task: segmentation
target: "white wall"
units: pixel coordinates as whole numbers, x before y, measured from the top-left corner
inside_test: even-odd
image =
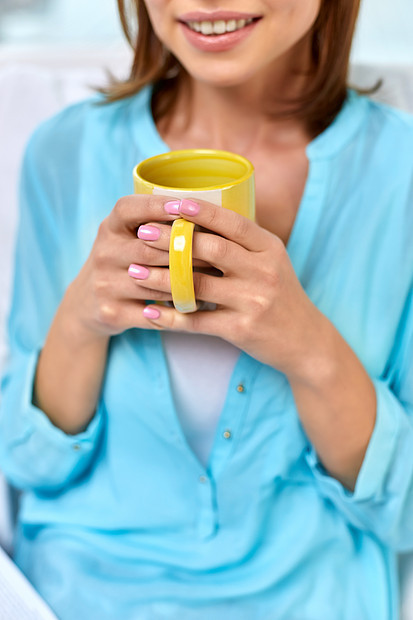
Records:
[[[22,44],[26,45],[35,44],[53,44],[57,45],[71,43],[75,43],[84,45],[91,44],[113,43],[122,38],[116,0],[49,0],[44,10],[39,9],[30,11],[21,9],[6,13],[0,24],[0,41],[7,44]]]
[[[356,36],[353,49],[353,58],[355,62],[382,64],[413,63],[413,0],[361,0],[361,9]]]

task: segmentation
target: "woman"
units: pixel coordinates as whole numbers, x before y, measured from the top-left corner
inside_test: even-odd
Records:
[[[17,245],[15,293],[10,319],[11,360],[3,381],[0,464],[14,485],[24,490],[17,537],[16,560],[61,619],[234,618],[284,620],[392,619],[398,616],[396,551],[412,549],[413,411],[413,260],[412,233],[413,124],[410,118],[346,89],[346,75],[358,0],[273,0],[239,4],[174,0],[135,0],[140,27],[130,79],[107,90],[106,97],[73,106],[40,127],[28,146],[23,170],[20,231]],[[203,201],[172,205],[162,197],[132,196],[131,169],[138,161],[166,150],[191,147],[220,148],[240,153],[252,161],[256,170],[257,223]],[[180,214],[200,226],[194,242],[196,295],[217,308],[180,316],[172,307],[147,304],[145,299],[169,301],[168,256],[169,223]],[[118,2],[125,31],[133,42],[133,26],[122,1]]]

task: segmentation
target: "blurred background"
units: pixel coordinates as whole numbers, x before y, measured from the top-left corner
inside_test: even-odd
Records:
[[[109,40],[113,41],[119,38],[119,32],[116,10],[116,2],[112,0],[90,0],[86,2],[79,0],[0,0],[0,42],[7,44],[30,44],[34,45],[76,43],[98,43]]]
[[[117,10],[117,0],[0,0],[0,64],[15,62],[46,63],[49,67],[65,61],[72,65],[77,63],[92,62],[100,57],[103,63],[109,59],[127,53],[127,47],[122,36]]]
[[[70,46],[81,46],[88,49],[99,47],[105,48],[104,58],[112,51],[118,53],[124,44],[117,15],[116,0],[0,0],[0,57],[3,62],[10,57],[20,57],[30,49],[30,57],[34,51],[36,57],[40,59],[48,47],[60,56],[64,48]],[[413,0],[362,0],[359,24],[353,54],[354,61],[358,63],[380,63],[393,64],[413,62]]]

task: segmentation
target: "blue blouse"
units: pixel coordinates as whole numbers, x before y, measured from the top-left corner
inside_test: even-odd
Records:
[[[373,379],[377,394],[377,420],[354,492],[349,492],[323,468],[301,426],[288,381],[283,374],[241,352],[233,372],[207,467],[202,466],[186,441],[174,405],[161,337],[157,331],[133,329],[111,339],[106,375],[96,415],[84,433],[67,436],[32,404],[32,389],[37,357],[61,297],[89,254],[98,226],[120,197],[133,192],[131,168],[142,159],[169,150],[157,132],[150,110],[151,89],[146,88],[137,97],[98,107],[95,98],[70,107],[40,126],[29,142],[22,171],[20,224],[16,250],[16,276],[9,324],[10,358],[3,378],[0,412],[0,465],[13,485],[23,490],[16,542],[16,561],[61,620],[394,620],[398,615],[396,552],[413,549],[413,121],[409,116],[350,92],[346,103],[332,125],[307,146],[310,165],[306,187],[287,248],[298,277],[312,301],[329,318],[356,353]]]

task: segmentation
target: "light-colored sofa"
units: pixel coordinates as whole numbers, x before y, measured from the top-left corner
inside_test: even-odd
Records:
[[[126,52],[118,52],[108,58],[107,50],[102,54],[85,52],[84,57],[69,54],[51,58],[46,55],[31,62],[15,58],[5,59],[0,56],[0,264],[0,373],[6,356],[5,327],[11,287],[14,238],[17,221],[17,190],[20,165],[25,143],[36,125],[65,106],[89,95],[93,92],[90,86],[105,83],[105,69],[109,68],[119,74],[123,74],[130,58]],[[407,66],[357,66],[352,68],[351,81],[355,86],[371,87],[380,78],[384,84],[374,97],[413,113],[413,65]],[[413,554],[401,557],[401,620],[413,620]],[[10,552],[12,546],[13,517],[9,491],[0,472],[0,545]]]

